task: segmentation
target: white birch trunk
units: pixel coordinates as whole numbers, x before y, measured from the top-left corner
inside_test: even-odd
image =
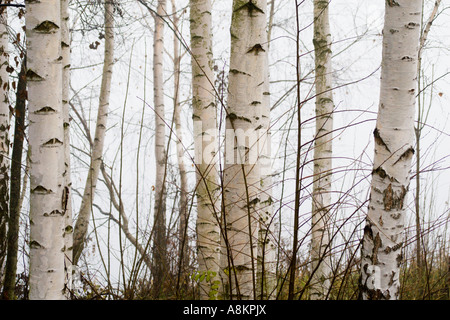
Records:
[[[65,221],[63,203],[64,143],[62,100],[62,93],[61,86],[62,82],[60,8],[60,2],[52,0],[42,0],[38,2],[27,1],[26,27],[27,39],[27,67],[29,126],[30,174],[30,262],[29,279],[30,291],[29,296],[31,300],[64,299],[64,233]]]
[[[217,110],[215,102],[212,42],[212,31],[211,0],[190,0],[190,21],[192,64],[193,118],[194,124],[195,156],[197,184],[196,192],[197,200],[197,219],[196,223],[197,239],[197,254],[200,273],[214,272],[217,276],[212,279],[215,284],[205,282],[200,282],[200,291],[201,299],[216,298],[218,290],[214,286],[218,286],[220,251],[219,212],[218,208],[220,204],[218,188],[217,153]]]
[[[111,85],[114,60],[114,15],[113,17],[114,7],[112,1],[107,0],[104,2],[105,10],[104,18],[105,22],[105,48],[102,80],[100,90],[99,105],[94,140],[94,144],[91,151],[91,161],[85,186],[81,205],[73,236],[73,265],[77,265],[80,256],[84,247],[86,237],[97,183],[103,156],[103,149],[107,124]]]
[[[62,63],[62,103],[64,122],[64,191],[63,208],[65,211],[65,232],[64,236],[65,244],[65,260],[66,282],[66,286],[70,291],[72,288],[72,272],[73,250],[73,231],[71,185],[70,137],[69,93],[70,75],[70,38],[69,23],[68,0],[61,0],[61,39]]]
[[[264,121],[262,121],[264,105],[267,101],[264,96],[267,47],[266,18],[267,1],[234,0],[231,27],[231,48],[228,101],[226,127],[225,163],[224,168],[224,197],[227,239],[229,248],[229,257],[230,265],[226,271],[230,275],[229,294],[231,298],[246,299],[256,299],[257,248],[258,244],[259,212],[261,201],[260,187],[261,183],[260,160],[260,153],[258,149],[258,142],[262,132]]]
[[[313,301],[325,299],[330,287],[330,279],[332,272],[330,254],[331,244],[330,223],[331,191],[332,165],[332,146],[333,112],[334,107],[332,89],[331,42],[328,8],[329,0],[314,0],[314,36],[313,41],[315,49],[315,57],[316,123],[316,135],[314,145],[314,175],[312,205],[311,260],[311,268],[312,276],[311,280],[310,297]]]
[[[404,243],[405,213],[405,199],[410,182],[411,160],[414,153],[413,143],[416,87],[417,87],[417,70],[422,0],[386,0],[385,23],[383,34],[383,50],[381,76],[380,100],[376,128],[374,132],[375,144],[374,169],[372,173],[371,193],[362,244],[361,277],[360,289],[362,299],[399,299],[399,269],[403,259],[402,250]]]
[[[154,265],[153,269],[154,283],[154,292],[156,296],[160,294],[164,276],[167,271],[167,258],[166,219],[165,215],[166,211],[166,189],[165,185],[166,175],[166,164],[167,158],[165,132],[166,131],[164,97],[164,71],[163,67],[164,47],[164,22],[159,16],[166,16],[166,0],[158,0],[157,13],[154,17],[155,21],[153,64],[154,88],[155,126],[155,150],[156,166],[155,189],[154,218],[153,235],[154,233],[153,252],[153,257]]]
[[[176,136],[176,145],[177,157],[180,179],[180,194],[179,217],[179,248],[180,268],[187,268],[189,264],[189,253],[187,225],[188,225],[188,212],[187,208],[188,194],[187,175],[186,166],[184,160],[184,156],[185,150],[183,146],[183,130],[181,122],[181,106],[179,101],[180,83],[180,68],[181,58],[179,40],[174,32],[173,63],[174,61],[174,105],[174,121]],[[172,20],[174,29],[178,31],[179,19],[177,12],[175,0],[171,0],[172,6],[172,12],[173,16]]]
[[[258,262],[257,289],[258,291],[257,298],[263,300],[276,298],[276,250],[274,234],[274,224],[272,190],[272,172],[270,114],[270,95],[269,62],[268,51],[266,56],[264,76],[264,102],[261,108],[261,127],[258,145],[261,175],[260,189],[259,220],[258,243]],[[271,23],[273,16],[274,5],[272,2],[270,13],[267,51],[270,49],[270,37]]]
[[[7,228],[9,196],[10,170],[10,163],[9,146],[10,142],[9,135],[10,116],[8,92],[9,92],[9,74],[6,69],[9,65],[9,49],[8,51],[9,38],[7,30],[7,9],[4,7],[0,9],[0,283],[2,283],[3,277],[4,262],[6,257],[7,239]]]

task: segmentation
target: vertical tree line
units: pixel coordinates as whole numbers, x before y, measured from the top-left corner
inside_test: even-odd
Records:
[[[385,0],[378,107],[371,120],[347,122],[339,129],[341,84],[338,55],[331,48],[342,47],[336,40],[332,22],[338,3],[331,0],[313,0],[308,8],[304,1],[232,0],[227,4],[229,43],[223,45],[214,32],[221,23],[213,6],[225,5],[209,0],[136,1],[104,0],[82,4],[65,0],[26,0],[24,5],[2,0],[0,4],[0,282],[3,300],[17,299],[20,289],[25,300],[95,299],[220,299],[239,300],[298,299],[323,300],[332,299],[395,300],[407,295],[401,290],[410,282],[411,260],[420,274],[420,296],[448,296],[448,244],[446,240],[448,219],[441,215],[428,230],[443,228],[439,257],[431,257],[432,265],[427,265],[424,218],[420,195],[424,173],[422,153],[426,118],[423,106],[428,87],[435,88],[422,73],[423,53],[433,21],[439,16],[440,0],[435,0],[429,20],[424,24],[425,0]],[[369,162],[369,173],[362,179],[370,189],[365,199],[355,179],[345,192],[343,175],[353,175],[353,167],[340,166],[339,137],[345,130],[376,119],[373,132],[374,153],[370,161],[351,159],[365,170]],[[131,106],[116,107],[116,97],[133,87],[132,72],[152,84],[152,102],[142,101],[145,110],[151,110],[151,119],[140,114],[139,139],[133,138],[135,123],[124,116]],[[100,66],[98,96],[83,97],[80,93],[95,82],[75,90],[72,85],[83,71],[92,72]],[[73,56],[72,39],[89,41],[90,53],[102,45],[99,62],[91,65],[86,57]],[[152,38],[151,77],[133,50],[147,35]],[[414,240],[409,239],[407,197],[413,175],[416,180],[414,206]],[[137,23],[143,31],[129,53],[128,41],[126,28]],[[213,43],[230,48],[221,71]],[[106,155],[117,148],[117,136],[107,133],[120,125],[120,145],[110,166]],[[130,54],[127,80],[120,76],[122,56]],[[97,254],[105,272],[87,272]],[[95,101],[92,136],[86,101]],[[125,158],[137,150],[136,168],[127,168]],[[13,30],[17,21],[10,18],[12,13],[25,20],[22,32]],[[414,260],[405,258],[410,242],[416,241]],[[287,35],[295,49],[276,46],[285,38],[277,33]],[[111,256],[119,262],[118,276],[111,273]],[[139,154],[146,149],[143,178]],[[306,44],[304,31],[310,27],[312,43]],[[23,263],[19,262],[20,244],[25,248]],[[120,178],[116,178],[115,161],[120,161]],[[125,186],[131,180],[136,189],[130,192]],[[87,66],[74,66],[72,62],[85,60]],[[96,32],[101,43],[88,37]],[[289,18],[276,16],[291,10]],[[90,246],[90,231],[97,241]],[[173,42],[166,41],[168,33],[173,35]],[[440,285],[433,290],[430,280]]]

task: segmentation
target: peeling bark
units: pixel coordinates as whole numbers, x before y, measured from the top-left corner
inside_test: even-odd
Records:
[[[374,169],[372,173],[371,192],[365,230],[362,242],[362,251],[360,289],[361,299],[398,299],[399,293],[399,268],[403,259],[401,251],[403,245],[405,212],[404,205],[410,180],[411,160],[414,151],[413,147],[415,100],[414,94],[417,83],[417,66],[420,30],[420,15],[422,8],[422,0],[400,0],[386,2],[381,79],[380,104],[375,132],[375,146]]]

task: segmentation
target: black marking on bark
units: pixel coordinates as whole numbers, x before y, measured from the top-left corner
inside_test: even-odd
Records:
[[[391,7],[397,6],[401,6],[400,5],[397,1],[393,0],[387,0],[387,4]]]
[[[380,166],[380,167],[376,168],[378,169],[373,170],[372,175],[374,174],[378,174],[382,179],[386,178],[388,176],[385,170]]]
[[[236,69],[230,69],[229,73],[231,73],[235,75],[240,74],[250,76],[250,75],[242,71],[240,71]]]
[[[241,120],[251,123],[252,122],[251,120],[247,118],[242,116],[238,116],[234,113],[229,113],[227,116],[228,119],[230,119],[230,121]]]
[[[246,9],[248,12],[249,16],[253,16],[254,11],[264,14],[264,11],[255,4],[252,0],[248,0],[250,1],[235,10],[235,12],[237,12]]]
[[[254,52],[256,56],[257,55],[261,52],[265,52],[265,51],[262,46],[261,44],[255,44],[252,48],[247,51],[247,53],[250,53]]]
[[[411,22],[406,25],[404,26],[409,29],[414,29],[420,26],[420,24],[413,22]]]
[[[40,185],[37,186],[37,187],[31,190],[31,193],[42,194],[48,194],[52,193],[52,190],[50,189],[48,189]]]
[[[34,240],[33,239],[30,243],[30,248],[33,249],[39,249],[44,248],[38,241]]]
[[[412,57],[408,56],[405,56],[400,60],[410,62],[414,60]]]
[[[373,240],[373,232],[370,226],[368,225],[366,225],[364,229],[364,237],[369,238],[367,239]]]
[[[391,152],[387,145],[381,137],[380,134],[379,130],[376,127],[373,133],[375,140],[376,143],[381,146],[384,146],[388,152]]]
[[[62,203],[63,213],[65,214],[67,212],[67,208],[69,200],[69,198],[70,188],[67,186],[65,186],[63,192],[62,199]]]
[[[63,145],[63,142],[56,138],[53,138],[49,140],[43,144],[43,146],[50,147],[54,146],[58,146]]]
[[[249,208],[247,207],[251,208],[257,205],[258,202],[259,204],[260,200],[259,198],[254,198],[253,200],[249,201],[247,205],[244,206],[245,208]]]
[[[46,20],[41,23],[32,30],[35,30],[36,32],[45,33],[52,33],[59,29],[59,26],[54,23],[54,22]]]
[[[411,158],[414,155],[415,151],[413,147],[410,147],[397,159],[393,165],[397,164],[400,161],[404,159],[407,160]]]
[[[389,216],[395,220],[398,220],[402,215],[402,213],[393,213]]]
[[[27,82],[28,81],[42,81],[43,79],[42,77],[37,74],[37,73],[30,69],[28,69],[26,75]]]
[[[58,210],[54,210],[49,213],[44,213],[43,216],[45,217],[58,216],[62,216],[63,214],[64,213]]]
[[[381,247],[382,247],[382,242],[379,233],[377,233],[374,239],[373,243],[372,258],[372,263],[373,265],[377,265],[378,263],[378,252]]]
[[[46,106],[42,108],[36,111],[35,110],[35,114],[47,114],[54,113],[57,111],[49,106]]]
[[[403,261],[403,256],[401,252],[396,258],[398,268],[399,266],[400,268],[400,266]]]

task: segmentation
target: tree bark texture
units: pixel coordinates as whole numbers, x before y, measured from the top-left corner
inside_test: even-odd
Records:
[[[261,212],[261,153],[260,138],[264,129],[265,105],[267,101],[264,96],[266,75],[265,77],[267,46],[266,17],[267,0],[252,1],[244,0],[234,0],[232,9],[231,38],[231,49],[226,127],[226,137],[224,175],[224,188],[223,192],[226,219],[227,245],[229,254],[227,272],[230,276],[231,283],[228,284],[230,297],[240,299],[255,299],[257,294],[257,271],[258,235],[260,218],[264,216]]]
[[[70,40],[69,21],[68,0],[61,0],[61,39],[62,63],[62,95],[64,130],[64,193],[63,208],[65,211],[65,228],[64,226],[65,256],[66,286],[70,291],[72,288],[72,274],[73,252],[73,229],[72,208],[71,175],[70,146],[70,121],[69,108],[70,110],[69,99],[70,71]]]
[[[164,97],[164,71],[163,67],[164,47],[164,22],[161,17],[166,16],[166,0],[158,0],[157,13],[154,17],[155,22],[153,62],[154,98],[155,120],[155,150],[156,166],[154,216],[153,237],[153,263],[154,291],[154,296],[158,297],[161,292],[168,266],[167,261],[166,212],[166,163],[167,159],[166,144],[166,131]]]
[[[383,45],[381,77],[380,100],[376,127],[374,131],[375,145],[374,165],[372,174],[371,193],[362,244],[360,291],[361,299],[393,300],[399,298],[399,269],[403,260],[402,251],[404,244],[405,214],[405,202],[410,180],[411,162],[414,152],[413,144],[415,107],[417,80],[417,70],[422,4],[422,0],[399,0],[395,1],[386,1],[385,12],[385,24],[383,32]]]
[[[64,163],[64,140],[62,98],[62,78],[60,1],[42,0],[38,1],[27,1],[26,27],[27,43],[27,71],[29,123],[30,175],[30,247],[29,296],[31,300],[53,300],[64,299],[64,241],[65,211],[63,207],[64,191],[63,183]]]
[[[217,160],[217,109],[215,101],[212,43],[212,31],[211,0],[190,0],[190,21],[192,64],[193,119],[194,124],[196,181],[197,213],[196,227],[197,235],[197,254],[200,273],[214,272],[216,276],[213,281],[219,281],[220,236],[219,227],[219,203]],[[202,299],[209,299],[217,296],[216,290],[211,288],[214,284],[205,281],[200,283],[200,294]]]
[[[334,107],[332,90],[331,39],[328,10],[329,0],[314,0],[314,36],[313,40],[315,51],[315,59],[316,121],[316,134],[314,144],[314,175],[312,205],[311,255],[311,269],[312,275],[310,293],[310,298],[314,300],[321,300],[325,299],[330,287],[330,279],[332,272],[330,255],[331,243],[330,217],[331,201],[332,152],[333,111]]]

